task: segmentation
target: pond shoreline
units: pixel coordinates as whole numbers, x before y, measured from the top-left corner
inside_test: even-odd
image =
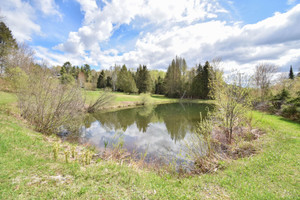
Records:
[[[148,104],[143,104],[143,102],[139,101],[126,101],[118,102],[114,103],[117,105],[108,105],[101,108],[102,109],[96,112],[101,112],[114,111],[122,109],[132,108],[144,106],[158,105],[162,104],[181,103],[199,103],[214,104],[214,100],[208,100],[190,99],[172,99],[168,101],[158,101],[152,102]]]
[[[89,166],[75,162],[66,163],[62,152],[56,162],[53,158],[53,145],[59,137],[42,135],[42,133],[33,131],[31,126],[6,111],[16,99],[10,94],[0,92],[0,104],[3,108],[0,112],[0,150],[1,156],[0,175],[2,179],[0,183],[0,199],[30,199],[37,197],[44,199],[81,199],[96,198],[117,199],[121,198],[132,199],[140,199],[144,198],[153,199],[197,199],[201,198],[222,199],[278,199],[283,198],[296,200],[299,195],[298,183],[295,177],[299,177],[298,159],[300,128],[299,124],[281,117],[254,111],[253,117],[258,127],[269,133],[262,136],[254,145],[263,150],[252,157],[235,160],[228,162],[224,162],[225,169],[212,174],[207,174],[202,176],[180,177],[176,174],[166,173],[162,170],[157,172],[139,167],[138,164],[132,163],[128,164],[112,160],[93,161]],[[63,143],[62,147],[71,144]],[[49,141],[46,139],[51,137],[53,141]]]

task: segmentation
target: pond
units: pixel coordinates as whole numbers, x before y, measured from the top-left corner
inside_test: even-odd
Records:
[[[131,108],[114,111],[97,113],[88,116],[82,129],[79,139],[81,143],[93,145],[102,150],[108,143],[108,147],[111,147],[121,141],[122,141],[124,147],[130,152],[134,152],[138,155],[146,155],[147,153],[146,161],[157,159],[167,161],[183,161],[185,157],[183,149],[185,145],[185,140],[188,140],[190,135],[195,133],[196,126],[200,119],[200,112],[203,118],[207,113],[207,108],[212,109],[212,106],[208,104],[186,103],[173,103],[169,104],[164,104],[140,107]],[[72,134],[67,137],[72,137]]]

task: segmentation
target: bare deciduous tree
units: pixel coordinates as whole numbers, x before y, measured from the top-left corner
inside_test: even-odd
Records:
[[[13,49],[7,57],[6,56],[5,62],[6,68],[20,67],[21,69],[27,73],[28,73],[31,68],[32,70],[31,66],[33,65],[34,61],[34,51],[24,43],[22,43],[18,45],[18,49]]]
[[[262,101],[264,101],[265,98],[268,93],[269,88],[271,84],[272,79],[274,76],[275,72],[277,72],[277,68],[275,65],[271,64],[269,64],[261,63],[256,66],[255,71],[253,76],[254,84],[259,90],[260,96]]]

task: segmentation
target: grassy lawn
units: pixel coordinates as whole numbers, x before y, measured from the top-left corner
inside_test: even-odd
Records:
[[[137,94],[128,94],[120,92],[114,92],[111,94],[113,94],[115,98],[113,104],[116,105],[120,105],[124,103],[136,103],[141,102],[141,96]],[[150,99],[151,102],[155,104],[163,103],[178,102],[180,101],[180,99],[172,98],[168,98],[163,95],[153,94],[151,94]],[[103,91],[83,91],[84,94],[86,98],[86,101],[87,103],[95,101],[98,98],[99,94]],[[194,99],[196,100],[183,100],[181,101],[185,101],[197,103],[211,103],[214,101],[208,100],[198,100]]]
[[[0,108],[0,199],[300,199],[300,178],[299,173],[300,167],[300,124],[285,119],[281,117],[254,112],[253,116],[257,126],[268,132],[255,143],[260,152],[252,157],[231,161],[225,163],[226,168],[213,174],[209,174],[184,178],[164,173],[159,175],[152,171],[111,161],[102,161],[88,165],[80,164],[74,161],[65,164],[63,154],[59,155],[59,159],[54,161],[52,153],[52,141],[57,139],[53,137],[46,137],[39,133],[33,131],[20,121],[13,117],[8,115]],[[0,105],[5,108],[12,102],[16,101],[15,95],[11,94],[0,92]],[[140,98],[136,95],[118,94],[118,102],[134,100]],[[88,98],[95,98],[97,92],[87,92]],[[158,101],[164,101],[164,97],[151,96]],[[69,144],[62,144],[62,148]]]
[[[114,95],[114,101],[107,107],[114,107],[114,108],[118,107],[122,107],[133,106],[139,104],[141,104],[142,100],[141,96],[137,94],[128,94],[120,92],[112,92],[113,97]],[[178,99],[172,99],[168,98],[164,97],[166,96],[153,94],[152,96],[151,94],[149,101],[154,104],[166,103],[177,102],[180,100]],[[97,101],[96,100],[101,92],[104,92],[102,91],[83,91],[84,95],[86,99],[86,103],[88,104],[91,102]]]

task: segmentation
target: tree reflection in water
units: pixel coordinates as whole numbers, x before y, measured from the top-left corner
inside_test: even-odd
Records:
[[[96,113],[87,117],[85,121],[84,131],[81,137],[85,139],[88,142],[100,147],[104,147],[104,141],[111,141],[115,140],[115,135],[121,133],[125,142],[124,144],[127,149],[134,149],[140,152],[148,151],[149,154],[153,154],[173,156],[180,152],[181,141],[189,134],[193,134],[196,126],[200,119],[200,111],[205,118],[207,112],[206,108],[212,109],[212,106],[208,104],[182,103],[173,103],[171,104],[165,104],[140,107],[107,112]]]

